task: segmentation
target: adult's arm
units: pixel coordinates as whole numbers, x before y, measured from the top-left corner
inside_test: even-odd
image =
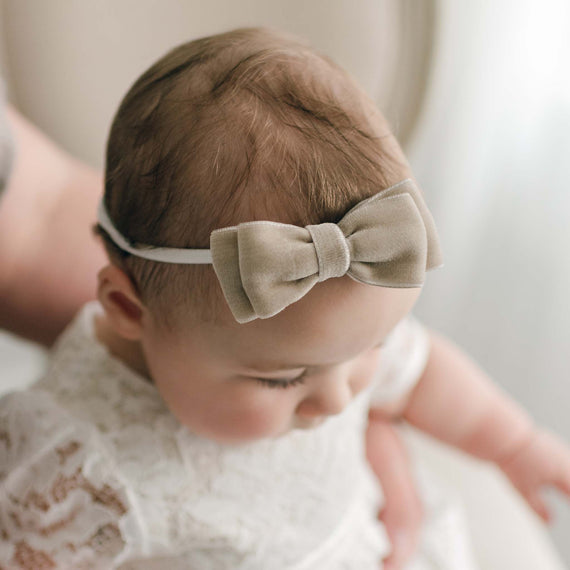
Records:
[[[92,234],[91,226],[95,223],[96,206],[102,192],[102,177],[99,172],[75,159],[58,147],[15,110],[8,108],[8,119],[16,145],[15,160],[8,184],[0,198],[0,327],[31,340],[50,345],[82,304],[95,296],[96,272],[105,262],[103,249]]]

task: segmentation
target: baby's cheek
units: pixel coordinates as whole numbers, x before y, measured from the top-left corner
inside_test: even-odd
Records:
[[[218,401],[215,425],[211,427],[216,430],[218,439],[224,439],[228,441],[240,441],[253,440],[273,436],[280,432],[286,427],[290,425],[291,419],[291,412],[287,403],[287,399],[284,394],[272,394],[268,392],[283,392],[282,390],[254,386],[256,387],[246,387],[239,393],[234,393],[231,397]]]

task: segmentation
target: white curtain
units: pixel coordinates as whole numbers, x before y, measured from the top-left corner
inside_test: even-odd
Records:
[[[480,0],[476,2],[439,1],[438,5],[436,43],[426,102],[409,149],[413,168],[426,193],[440,230],[446,266],[430,275],[417,313],[434,327],[448,334],[471,353],[493,377],[528,408],[536,419],[570,439],[570,17],[570,3],[566,0]],[[562,501],[554,499],[560,519],[553,531],[560,547],[570,561],[570,512]]]

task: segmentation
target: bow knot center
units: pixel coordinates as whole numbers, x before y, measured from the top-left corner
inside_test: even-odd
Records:
[[[334,223],[324,223],[320,224],[305,226],[311,235],[315,248],[318,261],[319,273],[318,281],[320,282],[330,278],[344,276],[348,270],[350,265],[350,251],[345,237],[342,231],[338,225]]]

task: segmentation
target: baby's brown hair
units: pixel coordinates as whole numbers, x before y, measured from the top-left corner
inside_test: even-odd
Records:
[[[255,220],[270,220],[302,226],[339,220],[351,206],[410,175],[404,156],[375,104],[343,69],[296,38],[269,29],[244,28],[191,41],[172,50],[150,67],[132,86],[121,103],[111,127],[106,155],[105,206],[116,228],[133,243],[180,248],[209,248],[209,234],[215,229]],[[161,323],[171,326],[189,319],[219,321],[224,300],[212,265],[181,265],[151,261],[133,256],[117,248],[101,227],[97,227],[111,260],[129,275],[142,300]]]

